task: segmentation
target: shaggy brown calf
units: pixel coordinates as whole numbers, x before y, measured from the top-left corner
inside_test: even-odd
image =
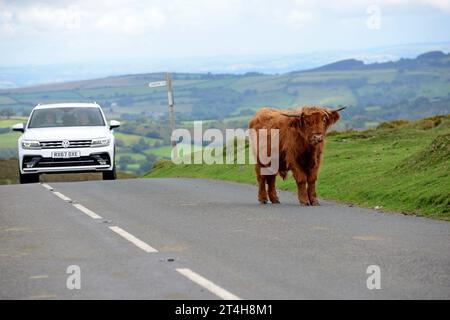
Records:
[[[324,138],[328,128],[340,119],[339,111],[345,108],[334,110],[318,107],[304,107],[292,111],[263,108],[257,112],[249,123],[249,128],[256,130],[257,136],[260,129],[267,129],[267,141],[260,144],[257,137],[253,144],[256,161],[255,169],[259,186],[258,199],[261,203],[267,203],[268,197],[272,203],[279,203],[275,185],[277,173],[285,180],[288,170],[291,170],[296,181],[298,189],[298,198],[301,205],[318,205],[316,190],[316,183],[318,172],[321,162],[324,145]],[[271,158],[271,129],[278,129],[279,143],[278,171],[263,175],[260,169],[268,167],[268,164],[261,160],[261,155],[267,154]],[[266,192],[266,183],[269,188]]]

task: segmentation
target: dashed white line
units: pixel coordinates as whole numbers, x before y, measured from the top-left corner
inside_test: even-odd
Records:
[[[51,191],[53,191],[53,187],[52,187],[46,183],[42,183],[41,185],[45,188]]]
[[[35,276],[30,276],[29,279],[46,279],[50,277],[47,275],[37,275]]]
[[[148,253],[157,253],[158,251],[146,243],[137,238],[136,237],[117,226],[111,226],[110,229],[129,241],[141,249]]]
[[[207,279],[187,268],[178,268],[176,271],[195,283],[201,286],[222,299],[227,300],[241,300],[241,298],[224,289]],[[157,250],[128,232],[117,226],[111,226],[110,229],[143,250],[148,253],[157,253]],[[102,217],[80,204],[73,204],[74,207],[94,219],[102,219]],[[71,202],[71,199],[63,194],[54,190],[51,186],[45,183],[40,184],[45,188],[51,191],[58,197],[64,201]],[[54,295],[41,295],[32,297],[33,299],[54,298]],[[46,278],[49,276],[43,275],[34,276],[29,279],[37,279]]]
[[[98,215],[94,212],[92,211],[80,204],[73,204],[73,206],[82,212],[94,219],[102,219],[102,217]]]
[[[98,215],[94,212],[92,211],[80,204],[73,204],[73,206],[82,212],[94,219],[102,219],[102,217]],[[40,184],[45,188],[51,191],[54,191],[53,193],[61,199],[68,202],[72,201],[70,198],[59,192],[55,191],[54,190],[51,186],[45,183]]]
[[[56,192],[56,191],[52,193],[64,201],[72,201],[72,200],[63,194],[59,192]]]
[[[217,285],[196,273],[191,270],[187,268],[179,268],[175,270],[192,281],[203,287],[212,293],[225,300],[240,300],[242,299]]]
[[[54,299],[58,296],[51,294],[43,294],[39,295],[32,296],[29,298],[34,300],[37,299],[39,300],[42,299]]]

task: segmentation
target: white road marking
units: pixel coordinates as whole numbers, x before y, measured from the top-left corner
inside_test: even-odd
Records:
[[[52,187],[46,183],[42,183],[41,185],[45,188],[51,191],[55,190],[52,188],[54,187]]]
[[[58,296],[51,294],[42,294],[38,295],[35,295],[30,297],[30,299],[40,299],[38,300],[43,299],[54,299]]]
[[[29,279],[45,279],[50,277],[47,275],[37,275],[35,276],[30,276]]]
[[[197,284],[203,287],[212,293],[225,300],[240,300],[242,299],[224,289],[198,274],[187,268],[179,268],[175,270]],[[157,250],[128,232],[117,226],[111,226],[110,229],[143,250],[148,253],[157,253]],[[80,204],[73,204],[74,207],[94,219],[102,219],[102,217]],[[68,202],[73,200],[63,194],[55,191],[54,194],[61,199]],[[31,299],[41,299],[54,298],[57,296],[51,295],[39,295],[31,297]],[[48,276],[46,275],[31,276],[30,279],[37,279],[48,278]],[[42,186],[51,191],[55,190],[51,186],[42,182]]]
[[[102,217],[98,215],[94,212],[92,211],[80,204],[73,204],[73,206],[82,212],[94,219],[102,219]]]
[[[189,269],[185,268],[180,268],[175,270],[192,281],[205,288],[212,293],[225,300],[242,300],[239,297],[222,288],[210,281]]]
[[[354,240],[371,241],[377,241],[384,240],[384,238],[378,236],[374,236],[369,235],[365,236],[353,236],[352,239]]]
[[[58,197],[64,201],[72,201],[71,199],[62,194],[63,193],[57,192],[56,191],[52,193],[54,194]]]
[[[157,253],[158,251],[146,243],[137,238],[136,237],[117,226],[111,226],[110,229],[129,241],[146,252],[149,253]]]

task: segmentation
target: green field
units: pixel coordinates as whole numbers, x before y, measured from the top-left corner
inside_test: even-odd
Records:
[[[412,122],[402,121],[381,124],[377,129],[362,131],[350,131],[330,134],[327,138],[325,155],[318,182],[318,192],[320,197],[368,207],[382,206],[382,210],[390,210],[410,214],[416,214],[438,219],[450,220],[450,115]],[[153,170],[144,177],[194,177],[227,180],[255,184],[254,170],[252,165],[175,165],[169,161],[157,162]],[[295,181],[290,176],[285,182],[278,178],[278,188],[292,191],[296,190]],[[248,201],[256,201],[256,187],[255,198]]]
[[[114,134],[115,138],[120,140],[124,142],[124,145],[128,147],[136,143],[141,139],[142,139],[151,145],[153,145],[157,141],[162,141],[162,139],[157,139],[145,137],[138,135],[134,134],[130,134],[119,132],[115,132]]]
[[[170,159],[171,157],[172,150],[172,146],[161,146],[163,147],[156,148],[152,148],[145,151],[146,154],[153,154],[159,158],[161,158]],[[197,152],[203,148],[199,146],[191,146],[189,154],[190,153]]]
[[[14,125],[18,123],[24,123],[27,121],[27,117],[20,117],[14,116],[16,117],[4,118],[0,118],[0,128],[10,128]]]
[[[1,133],[0,136],[0,150],[2,149],[6,149],[17,148],[17,141],[21,134],[17,132],[10,132],[6,133]]]
[[[131,157],[133,160],[138,162],[140,161],[144,161],[145,159],[145,155],[138,153],[132,153],[122,152],[124,153],[119,152],[116,156],[116,160],[119,161],[122,157],[127,156]]]
[[[163,146],[163,147],[147,149],[145,152],[147,154],[153,154],[156,156],[163,158],[170,158],[171,154],[172,147],[170,146]]]
[[[0,118],[0,158],[2,158],[2,152],[6,150],[17,150],[17,140],[20,135],[18,132],[6,131],[6,129],[11,129],[12,126],[18,123],[23,123],[27,121],[27,117],[13,117],[9,118]],[[6,132],[2,132],[4,128]]]

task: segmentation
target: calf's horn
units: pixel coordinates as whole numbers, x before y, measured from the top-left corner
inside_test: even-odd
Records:
[[[342,107],[340,108],[332,111],[338,112],[343,110],[347,108],[346,107]]]

